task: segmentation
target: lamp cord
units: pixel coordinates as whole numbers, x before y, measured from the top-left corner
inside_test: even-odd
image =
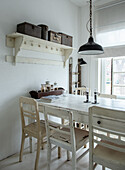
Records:
[[[92,0],[90,0],[90,37],[92,37]]]
[[[89,17],[90,17],[86,25],[86,28],[89,33],[90,33],[90,37],[92,37],[92,0],[89,1],[90,5],[90,13]],[[89,30],[88,25],[90,22],[90,28]]]

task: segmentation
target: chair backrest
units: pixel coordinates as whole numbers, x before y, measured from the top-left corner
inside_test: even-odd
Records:
[[[39,132],[40,130],[40,124],[39,117],[38,104],[36,100],[32,98],[24,97],[20,97],[19,101],[20,103],[21,121],[22,119],[22,129],[26,127],[24,126],[26,126],[32,122],[35,122],[33,121],[37,122],[37,127]]]
[[[90,108],[89,109],[89,130],[90,136],[89,134],[90,149],[93,154],[94,143],[96,143],[103,146],[117,151],[124,152],[125,152],[125,111],[121,111],[109,109],[94,106]],[[110,132],[110,136],[105,135]],[[120,134],[120,139],[119,137]],[[122,145],[122,149],[121,147]],[[101,133],[98,133],[99,132]]]
[[[86,88],[84,87],[77,87],[79,88],[75,88],[75,95],[78,95],[78,91],[80,95],[84,95],[85,91],[86,93]]]
[[[75,147],[75,140],[74,127],[73,116],[71,111],[60,108],[49,106],[45,105],[44,109],[44,113],[46,125],[46,129],[47,137],[50,138],[51,138],[53,131],[52,131],[53,129],[55,133],[59,134],[61,135],[57,136],[59,138],[54,137],[56,138],[53,137],[53,141],[54,140],[59,143],[62,143],[62,148],[64,144],[66,146],[69,148],[70,146],[70,150],[72,147]],[[66,122],[70,122],[69,123],[65,125],[62,120],[69,120]],[[61,119],[60,120],[59,122],[58,120],[58,123],[54,121],[56,117],[57,118]],[[66,141],[65,138],[62,137],[64,136],[66,137]],[[57,126],[52,126],[55,125]]]
[[[116,99],[118,97],[116,95],[104,94],[100,94],[99,96],[101,97],[113,99]]]

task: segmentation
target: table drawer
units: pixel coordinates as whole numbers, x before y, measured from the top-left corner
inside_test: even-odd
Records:
[[[121,127],[123,127],[122,122],[120,124],[117,120],[117,123],[116,120],[110,119],[106,118],[108,119],[101,117],[95,117],[97,116],[93,117],[93,121],[92,119],[93,123],[93,126],[104,128],[111,130],[117,130],[115,131],[119,130],[124,133],[124,129]],[[123,123],[124,125],[124,122]]]

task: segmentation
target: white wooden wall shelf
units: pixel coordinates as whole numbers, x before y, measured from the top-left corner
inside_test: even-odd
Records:
[[[42,64],[58,65],[62,65],[65,67],[67,59],[68,59],[71,54],[73,50],[73,48],[71,47],[56,43],[48,41],[41,39],[26,35],[18,33],[11,33],[13,34],[8,34],[6,37],[6,46],[11,48],[15,48],[15,55],[13,56],[6,56],[6,60],[7,62],[11,62],[18,63],[16,62],[25,63]],[[46,60],[38,58],[31,58],[22,56],[18,56],[18,52],[19,53],[21,49],[34,51],[41,52],[56,54],[61,56],[65,56],[64,59],[65,57],[64,61],[48,60]]]

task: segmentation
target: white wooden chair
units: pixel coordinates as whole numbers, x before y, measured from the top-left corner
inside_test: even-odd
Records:
[[[76,151],[79,149],[88,142],[89,138],[89,134],[88,131],[83,130],[76,128],[74,128],[73,117],[73,113],[67,110],[63,110],[56,107],[46,106],[45,107],[44,112],[46,124],[47,140],[47,147],[48,151],[47,152],[47,156],[48,162],[47,169],[50,170],[51,154],[51,144],[53,144],[59,147],[61,147],[67,150],[72,152],[72,170],[76,170]],[[56,123],[51,120],[50,121],[50,116],[52,119],[52,115],[53,117],[57,117],[61,119],[65,119],[68,120],[69,124],[67,125],[60,123]],[[51,123],[55,123],[57,125],[61,127],[58,129],[51,126]],[[88,151],[89,150],[86,150],[83,155],[81,155],[78,159],[78,160],[82,158]],[[49,131],[52,129],[54,131]]]
[[[117,111],[109,109],[94,106],[89,109],[89,132],[90,132],[89,136],[89,140],[90,146],[89,144],[90,149],[89,156],[89,162],[90,162],[89,166],[89,170],[93,170],[95,168],[96,164],[98,164],[102,165],[103,170],[105,169],[105,167],[115,170],[124,170],[125,168],[125,111]],[[105,133],[106,132],[107,132],[111,134],[110,136],[106,136]],[[100,132],[102,133],[97,133],[96,130],[102,131]],[[97,136],[100,139],[98,140],[97,141]],[[94,162],[96,163],[94,166]],[[119,137],[120,134],[120,139]]]
[[[22,131],[22,139],[20,152],[19,159],[20,163],[22,160],[24,146],[25,138],[29,137],[33,137],[37,139],[37,151],[36,156],[35,165],[34,169],[36,170],[38,169],[38,165],[40,152],[40,147],[42,146],[43,148],[43,138],[46,136],[45,121],[40,121],[38,108],[38,104],[35,99],[30,98],[26,97],[20,97],[20,109],[21,113]],[[32,120],[34,121],[33,123],[29,123],[29,119],[28,121],[27,118]]]
[[[113,99],[116,99],[118,97],[116,95],[104,94],[100,94],[99,96],[101,97]]]

